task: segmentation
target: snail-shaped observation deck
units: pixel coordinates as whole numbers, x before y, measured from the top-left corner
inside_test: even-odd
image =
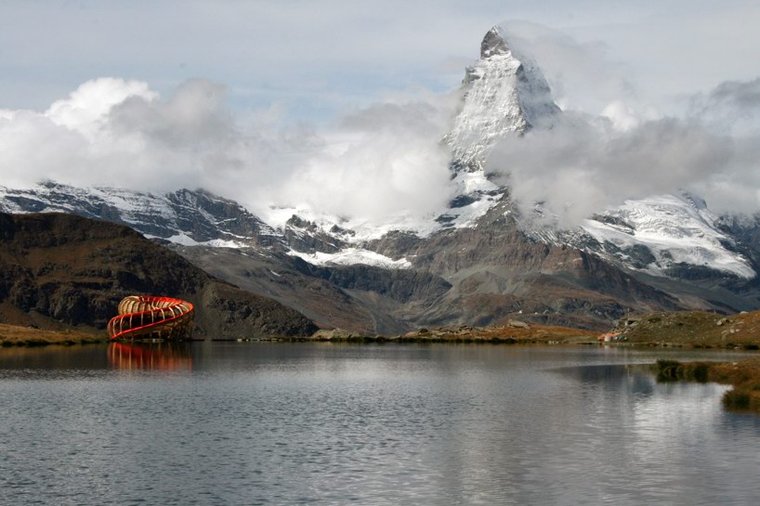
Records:
[[[171,339],[184,339],[190,336],[194,311],[193,303],[170,297],[146,296],[133,295],[124,298],[118,305],[118,315],[110,320],[107,327],[109,335],[112,340],[123,339],[146,339],[150,338]]]

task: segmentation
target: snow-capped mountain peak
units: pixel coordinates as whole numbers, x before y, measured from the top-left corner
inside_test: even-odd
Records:
[[[492,147],[499,139],[511,134],[519,135],[534,127],[550,124],[560,109],[553,101],[550,89],[538,66],[525,56],[516,54],[510,47],[502,29],[496,25],[487,32],[481,43],[481,58],[472,66],[467,68],[462,85],[462,102],[451,129],[444,139],[452,148],[455,167],[472,171],[481,169]]]
[[[79,188],[48,181],[28,188],[0,188],[0,213],[63,212],[125,224],[150,238],[164,242],[216,276],[296,308],[321,324],[378,333],[407,331],[408,327],[500,323],[514,314],[524,314],[535,322],[605,327],[628,312],[693,308],[735,311],[760,307],[760,217],[717,217],[699,197],[689,194],[649,196],[600,213],[571,231],[545,227],[546,220],[533,221],[513,203],[510,189],[483,169],[493,147],[505,137],[519,143],[523,134],[553,125],[561,112],[537,64],[517,50],[498,26],[491,28],[481,41],[479,59],[467,69],[462,83],[460,107],[443,139],[452,149],[450,185],[434,187],[446,192],[448,204],[424,215],[406,210],[403,202],[394,203],[397,213],[378,221],[306,207],[278,207],[267,214],[267,224],[240,204],[202,190],[179,190],[162,194],[98,187]],[[0,295],[28,298],[10,271],[0,282]],[[74,107],[51,110],[59,122],[74,127],[81,119]],[[493,167],[494,171],[509,171],[512,167]],[[540,204],[534,212],[545,216]]]
[[[501,27],[497,25],[491,28],[484,37],[481,43],[481,58],[485,59],[498,54],[506,54],[510,51],[505,39]]]

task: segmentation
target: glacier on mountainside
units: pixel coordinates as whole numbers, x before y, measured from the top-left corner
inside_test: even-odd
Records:
[[[717,218],[700,200],[689,196],[660,195],[638,200],[631,200],[592,219],[585,220],[581,228],[601,246],[590,250],[614,258],[627,265],[658,276],[667,275],[668,269],[679,264],[705,267],[746,279],[754,278],[756,274],[745,257],[729,248],[734,241],[716,227]],[[582,243],[575,246],[583,248]]]

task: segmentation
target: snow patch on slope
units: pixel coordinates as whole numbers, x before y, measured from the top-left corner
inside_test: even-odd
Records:
[[[0,186],[0,211],[15,213],[40,212],[64,212],[126,224],[150,238],[158,238],[182,245],[233,248],[250,247],[257,237],[244,237],[229,230],[241,220],[256,220],[250,213],[237,203],[200,191],[179,190],[173,194],[157,195],[118,188],[90,187],[82,188],[46,181],[29,188],[13,189]],[[204,205],[217,206],[222,210],[227,206],[236,207],[238,214],[230,218],[217,216],[204,209]],[[257,220],[257,235],[279,237],[274,229]],[[219,236],[209,238],[208,234],[214,234]]]
[[[333,237],[337,240],[351,244],[359,244],[380,238],[392,231],[402,231],[414,233],[420,237],[426,237],[433,233],[441,228],[439,224],[435,222],[436,215],[418,216],[402,213],[385,223],[381,224],[359,218],[343,218],[316,212],[309,208],[287,208],[283,207],[270,210],[268,218],[270,224],[279,229],[286,229],[288,220],[295,216],[316,226],[319,231]]]
[[[438,222],[447,227],[456,228],[467,228],[475,226],[477,220],[488,212],[505,194],[505,189],[500,187],[488,179],[483,171],[476,171],[472,172],[458,172],[453,180],[458,189],[456,198],[450,203],[450,208],[438,218]]]
[[[520,107],[517,94],[517,73],[520,63],[511,53],[496,55],[479,61],[476,65],[468,69],[465,80],[465,93],[462,107],[446,140],[451,145],[455,158],[465,163],[476,163],[481,164],[488,152],[495,142],[506,134],[513,132],[523,132],[528,126]]]
[[[247,244],[232,240],[216,239],[205,241],[196,241],[184,233],[180,233],[167,238],[161,238],[149,235],[145,235],[146,238],[151,239],[163,239],[178,245],[187,246],[202,246],[218,248],[225,248],[240,249],[250,247]]]
[[[336,253],[328,253],[318,252],[311,254],[291,250],[288,254],[292,256],[296,256],[312,264],[321,266],[328,265],[352,265],[361,264],[388,269],[406,269],[412,266],[411,262],[404,258],[396,260],[372,251],[360,248],[355,248],[347,248]]]

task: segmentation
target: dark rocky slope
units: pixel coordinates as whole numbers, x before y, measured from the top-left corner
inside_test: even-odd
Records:
[[[243,289],[272,298],[298,310],[321,326],[341,328],[366,335],[402,333],[414,328],[407,315],[427,310],[446,294],[451,286],[440,277],[416,270],[390,270],[364,265],[320,267],[308,263],[297,257],[279,253],[224,248],[188,247],[173,245],[173,249],[201,268],[217,277],[232,281]]]
[[[409,258],[413,264],[410,269],[393,270],[363,265],[339,266],[315,266],[293,256],[272,251],[170,246],[206,271],[252,292],[271,297],[302,312],[325,327],[338,327],[364,334],[393,334],[415,328],[455,325],[499,325],[514,317],[537,323],[603,329],[629,312],[681,309],[682,301],[600,258],[569,246],[553,245],[531,238],[518,227],[509,198],[505,197],[502,202],[480,218],[474,227],[443,230],[424,238],[402,232],[394,232],[368,244],[368,248],[392,258]]]
[[[519,228],[510,200],[506,197],[479,219],[475,227],[443,230],[423,239],[415,238],[403,233],[390,234],[370,245],[370,249],[376,250],[392,258],[405,257],[412,260],[413,268],[444,279],[451,287],[445,294],[423,311],[411,316],[417,324],[427,326],[461,324],[478,325],[498,324],[519,313],[521,319],[544,323],[592,328],[602,328],[630,311],[672,310],[681,308],[680,301],[667,293],[638,280],[628,273],[596,256],[569,246],[548,244],[532,238]]]
[[[0,321],[55,329],[64,326],[79,326],[102,330],[110,317],[114,315],[118,301],[128,294],[148,294],[176,296],[196,304],[195,337],[239,337],[300,336],[312,334],[317,326],[301,314],[271,299],[250,293],[212,277],[174,252],[145,238],[126,226],[64,214],[53,213],[45,214],[13,215],[0,213]]]

